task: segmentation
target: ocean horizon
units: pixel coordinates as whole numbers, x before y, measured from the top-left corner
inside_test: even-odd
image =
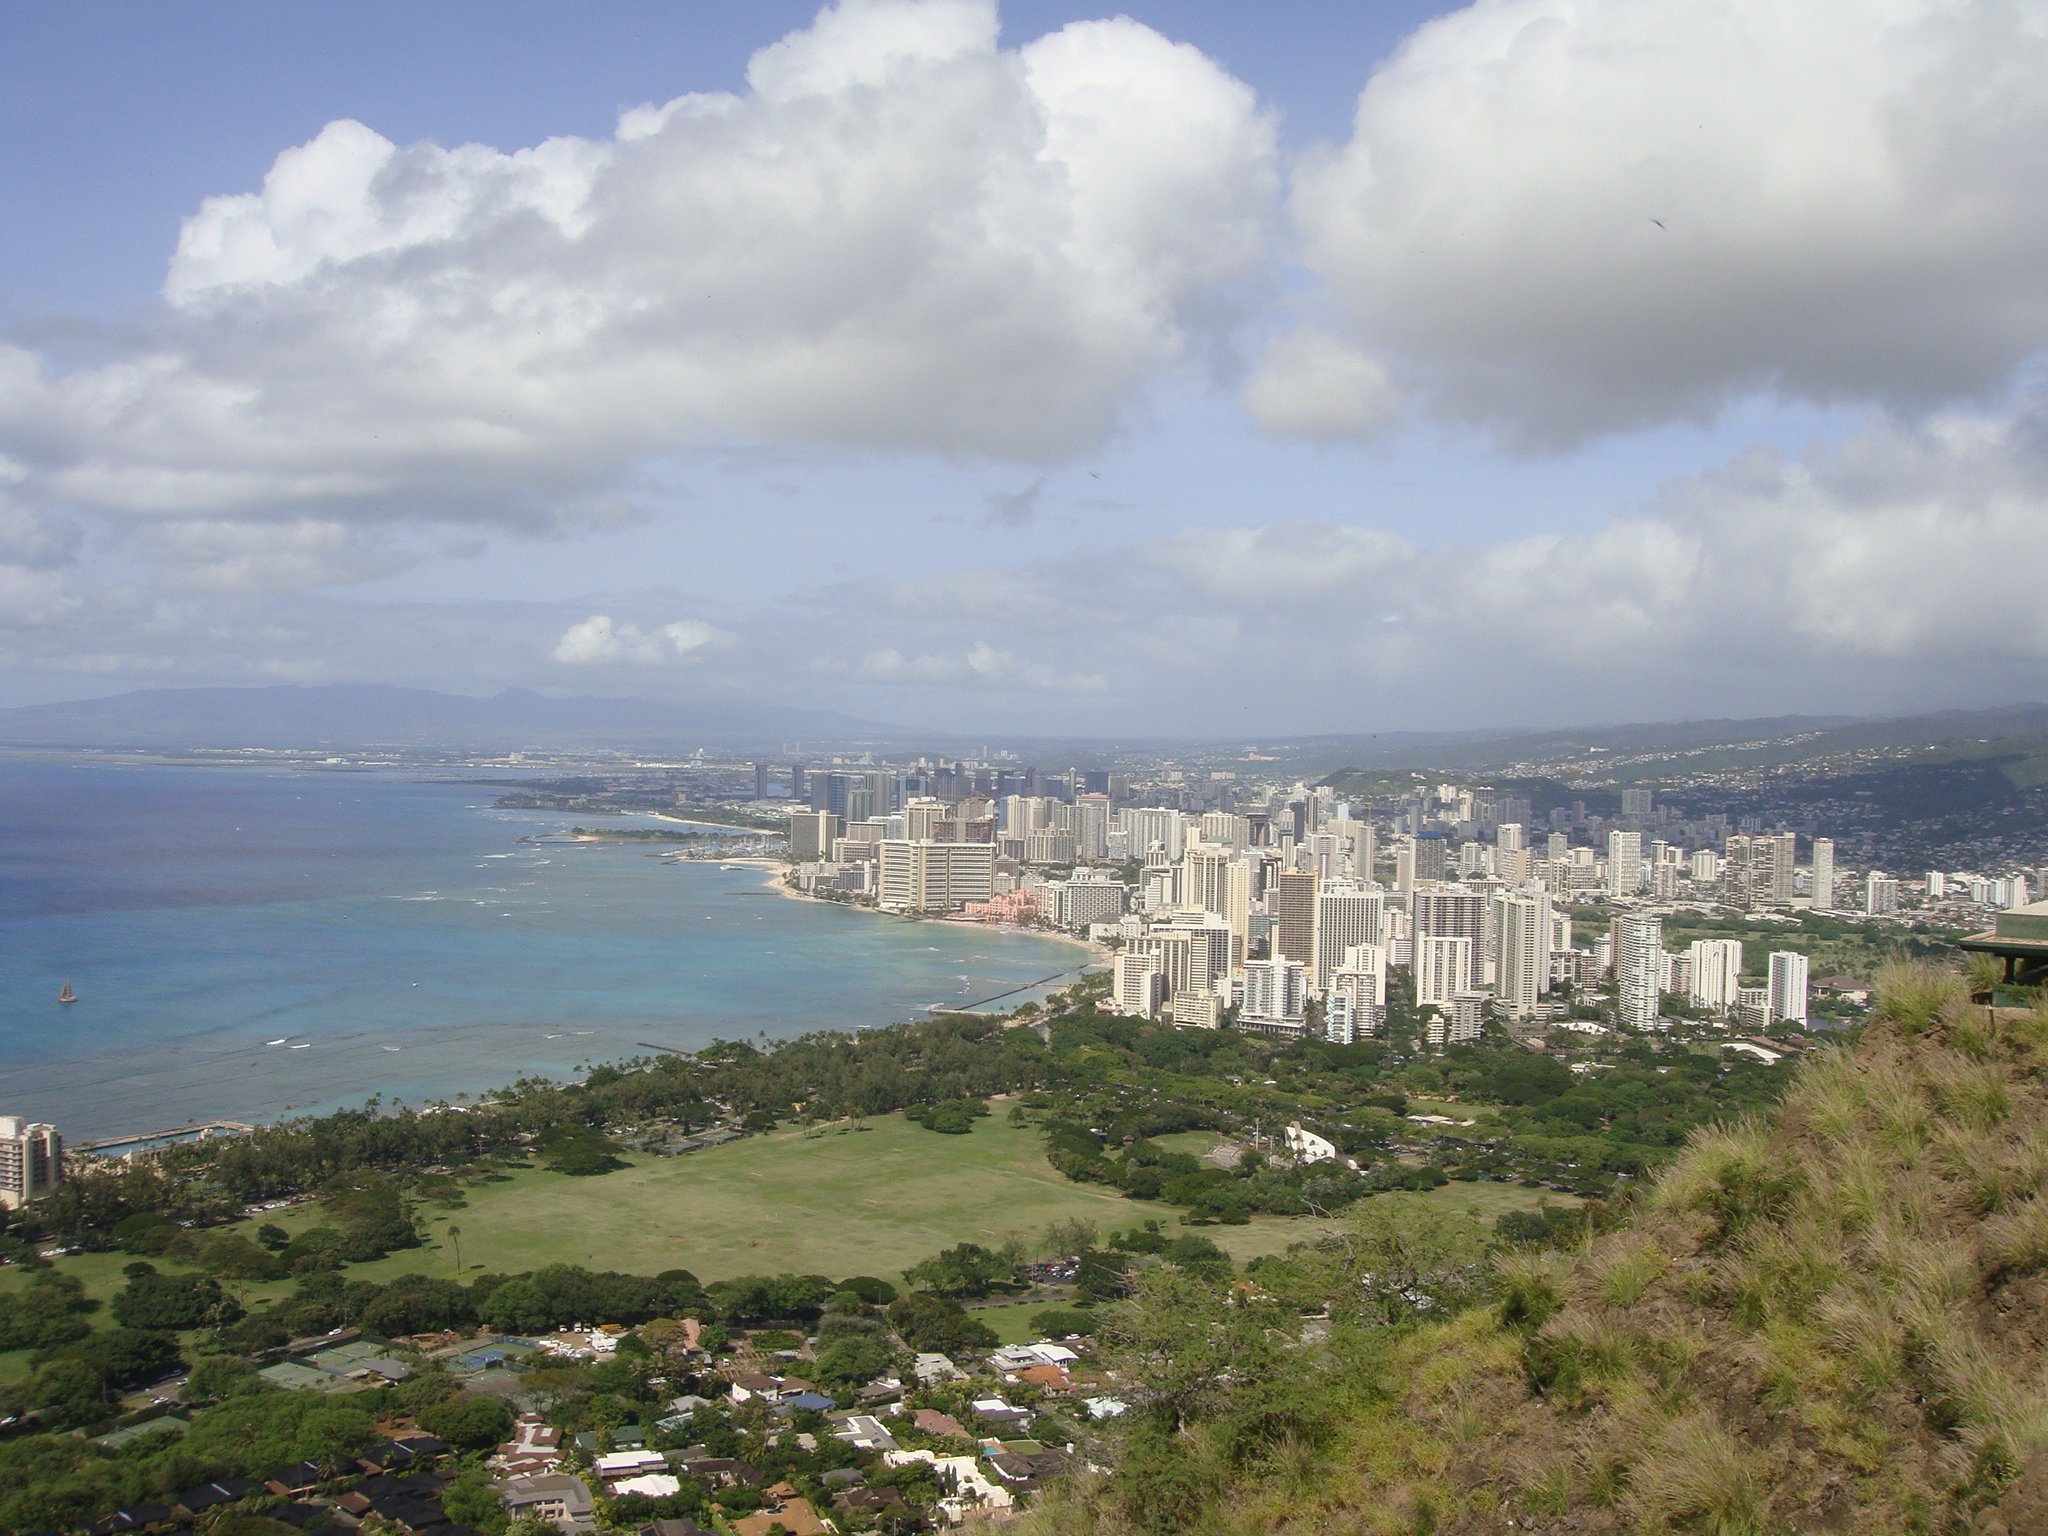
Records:
[[[26,758],[0,759],[0,1112],[53,1123],[74,1143],[216,1119],[261,1122],[381,1099],[416,1105],[486,1092],[526,1075],[572,1078],[588,1063],[700,1048],[716,1039],[776,1038],[899,1022],[934,1004],[966,1004],[1077,971],[1089,958],[1075,945],[1036,936],[898,919],[777,894],[768,869],[661,860],[645,844],[536,841],[593,815],[496,809],[497,790],[437,773],[118,763]],[[79,1001],[56,1001],[68,981]]]

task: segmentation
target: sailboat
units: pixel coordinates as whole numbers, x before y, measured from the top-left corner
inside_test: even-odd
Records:
[[[58,999],[61,1004],[69,1004],[78,1000],[67,977]]]

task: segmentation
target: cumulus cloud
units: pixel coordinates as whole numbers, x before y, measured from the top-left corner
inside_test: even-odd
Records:
[[[1298,329],[1272,338],[1241,393],[1242,404],[1261,427],[1273,434],[1325,442],[1367,439],[1387,431],[1399,417],[1403,398],[1382,363],[1355,345],[1324,330]]]
[[[665,666],[696,659],[702,651],[731,645],[735,637],[698,620],[682,620],[646,632],[629,623],[617,623],[609,615],[595,615],[566,629],[552,652],[555,662],[570,666]]]
[[[1731,396],[1765,390],[1815,402],[1879,400],[1912,413],[1959,398],[1991,396],[2048,333],[2048,16],[2037,6],[1985,0],[1482,0],[1422,27],[1363,89],[1350,142],[1298,176],[1291,202],[1309,260],[1360,344],[1443,411],[1531,445],[1709,413]]]
[[[1277,191],[1272,128],[1249,90],[1199,53],[1125,19],[1074,24],[1016,50],[999,50],[994,0],[845,0],[754,58],[744,94],[695,94],[625,113],[611,139],[560,138],[510,153],[479,145],[395,144],[360,122],[340,121],[277,157],[260,191],[210,197],[185,224],[162,290],[167,311],[126,358],[64,372],[21,345],[0,346],[0,439],[27,501],[137,520],[490,521],[532,531],[609,525],[630,516],[629,471],[646,458],[712,444],[781,440],[1049,462],[1102,438],[1146,384],[1226,321],[1235,288],[1264,270]]]

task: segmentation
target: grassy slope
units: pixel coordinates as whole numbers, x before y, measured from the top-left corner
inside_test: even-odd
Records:
[[[1883,1018],[1856,1048],[1812,1060],[1776,1120],[1703,1132],[1648,1193],[1635,1222],[1568,1255],[1516,1256],[1501,1267],[1503,1304],[1418,1330],[1360,1358],[1300,1358],[1301,1381],[1374,1382],[1339,1421],[1272,1456],[1222,1473],[1223,1495],[1199,1526],[1215,1536],[1301,1536],[1329,1530],[1469,1536],[1507,1530],[1565,1533],[1999,1532],[2048,1529],[2048,1012],[1997,1016],[1963,1002],[1956,978],[1894,974]],[[1146,1528],[1142,1516],[1083,1490],[1032,1529],[1103,1536]]]

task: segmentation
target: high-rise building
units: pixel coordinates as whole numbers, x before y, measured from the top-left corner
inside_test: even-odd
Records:
[[[791,859],[799,862],[823,860],[831,856],[834,842],[844,834],[843,818],[826,811],[800,811],[792,814],[789,819],[789,851]]]
[[[13,1211],[57,1187],[64,1177],[62,1136],[52,1125],[26,1122],[18,1116],[0,1116],[0,1205]]]
[[[1273,919],[1272,957],[1291,960],[1305,967],[1313,965],[1318,878],[1312,871],[1283,870],[1274,878],[1269,909]]]
[[[1791,1021],[1804,1025],[1808,1018],[1808,993],[1809,961],[1806,955],[1796,952],[1773,952],[1769,958],[1768,985],[1768,1022]]]
[[[1623,1026],[1646,1031],[1660,1027],[1661,940],[1662,924],[1658,917],[1632,914],[1619,919],[1615,935],[1615,967],[1617,979],[1617,1017]]]
[[[1078,858],[1089,860],[1106,858],[1111,819],[1111,801],[1106,794],[1084,794],[1075,799],[1073,824]]]
[[[1156,953],[1137,953],[1127,950],[1117,955],[1114,965],[1113,1000],[1114,1011],[1122,1016],[1148,1018],[1154,1017],[1166,996],[1166,985],[1161,956]]]
[[[1384,1024],[1386,951],[1382,946],[1362,945],[1352,949],[1345,962],[1329,979],[1325,1002],[1325,1037],[1334,1043],[1349,1044],[1375,1036]]]
[[[1050,897],[1052,918],[1059,927],[1082,930],[1095,922],[1112,922],[1124,915],[1128,888],[1110,877],[1108,871],[1078,870],[1067,881],[1048,883],[1043,889]]]
[[[1395,857],[1395,889],[1405,892],[1412,891],[1416,883],[1416,854],[1413,838],[1406,838],[1397,845]]]
[[[1835,845],[1833,839],[1815,838],[1812,847],[1811,874],[1811,906],[1818,910],[1831,910],[1834,906],[1834,861]]]
[[[1417,1006],[1433,1005],[1446,1010],[1456,992],[1472,990],[1474,943],[1469,937],[1418,936],[1414,941],[1414,971]]]
[[[1622,801],[1622,815],[1627,816],[1650,816],[1653,808],[1653,791],[1648,789],[1623,789],[1621,797]]]
[[[1263,1030],[1270,1033],[1300,1033],[1305,1026],[1305,968],[1293,960],[1277,958],[1268,960],[1247,962],[1243,969],[1243,998],[1239,1019],[1240,1026]]]
[[[1427,936],[1468,938],[1473,942],[1475,954],[1482,953],[1487,933],[1487,897],[1482,892],[1461,890],[1417,890],[1411,896],[1409,906],[1417,939]]]
[[[1469,989],[1453,995],[1446,1025],[1446,1043],[1452,1045],[1476,1042],[1482,1038],[1487,1008],[1492,995],[1483,990]]]
[[[1444,879],[1448,863],[1448,841],[1441,832],[1425,831],[1417,834],[1414,840],[1414,881],[1419,882],[1440,882]]]
[[[1896,913],[1898,901],[1898,880],[1881,872],[1871,871],[1866,875],[1864,909],[1867,915],[1887,915]]]
[[[790,799],[800,803],[807,803],[809,795],[806,765],[798,761],[790,766]]]
[[[1615,896],[1634,896],[1640,888],[1642,883],[1642,841],[1640,831],[1616,831],[1610,833],[1608,839],[1608,893]]]
[[[1549,988],[1552,907],[1546,895],[1511,892],[1498,899],[1498,955],[1496,969],[1496,993],[1509,1020],[1527,1018],[1533,1014],[1539,997]]]
[[[1946,895],[1947,881],[1945,873],[1938,871],[1929,871],[1925,878],[1926,895],[1933,899],[1941,899]]]
[[[1153,844],[1163,845],[1167,863],[1177,861],[1183,854],[1185,820],[1179,811],[1167,808],[1147,807],[1125,809],[1121,814],[1133,857],[1144,859]]]
[[[759,801],[768,798],[769,769],[766,763],[757,762],[753,764],[754,778],[754,798]]]
[[[878,844],[877,905],[885,911],[956,911],[968,901],[989,901],[993,896],[994,848],[992,844],[939,842],[904,839],[884,839]]]
[[[1733,1007],[1743,965],[1742,942],[1735,939],[1694,940],[1687,951],[1691,960],[1690,996],[1695,1005],[1724,1013]]]
[[[1501,852],[1521,850],[1527,846],[1524,826],[1518,823],[1502,823],[1496,829],[1496,849]]]
[[[1312,993],[1320,994],[1328,988],[1331,978],[1343,966],[1349,953],[1359,945],[1378,946],[1382,939],[1383,895],[1379,890],[1366,891],[1352,886],[1321,890],[1316,897],[1314,959],[1309,983]]]

